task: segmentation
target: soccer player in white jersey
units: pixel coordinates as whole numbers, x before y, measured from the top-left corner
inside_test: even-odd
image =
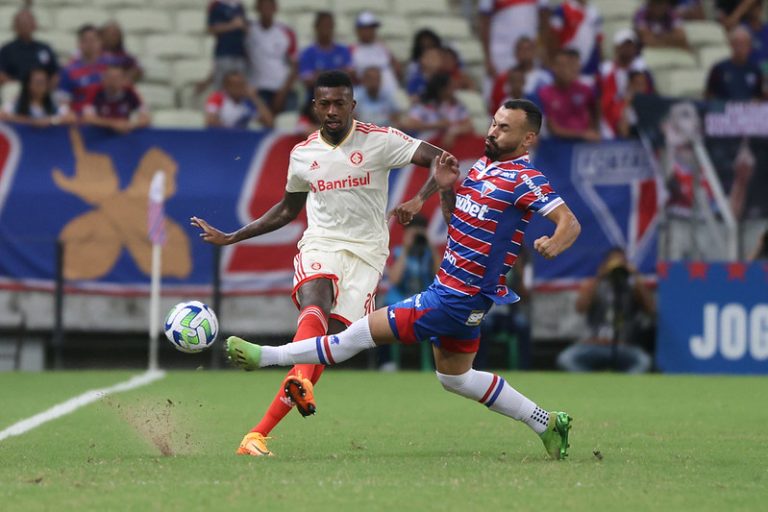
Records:
[[[342,71],[329,71],[319,75],[315,87],[314,111],[322,127],[293,149],[290,156],[285,196],[282,200],[261,217],[232,233],[225,233],[211,226],[201,218],[193,217],[190,222],[201,229],[202,240],[219,245],[231,244],[276,230],[294,220],[307,204],[308,227],[298,244],[299,252],[294,261],[295,272],[292,298],[300,310],[295,340],[339,332],[356,320],[375,310],[375,292],[387,258],[389,236],[387,227],[386,210],[389,170],[412,164],[428,167],[445,152],[427,143],[413,138],[396,129],[361,123],[353,119],[354,101],[350,76]],[[263,419],[244,437],[237,454],[272,455],[266,444],[267,435],[295,405],[303,417],[315,413],[313,387],[325,367],[319,363],[293,366]],[[434,178],[430,177],[416,197],[397,207],[394,212],[400,222],[407,224],[429,196],[438,190]]]

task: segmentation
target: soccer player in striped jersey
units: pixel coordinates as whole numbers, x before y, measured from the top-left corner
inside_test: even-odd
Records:
[[[341,334],[312,338],[277,347],[258,346],[236,337],[227,339],[227,351],[232,362],[247,369],[276,365],[307,363],[334,364],[345,360],[365,349],[393,342],[413,343],[422,339],[432,342],[438,378],[446,390],[479,402],[496,412],[523,422],[539,435],[552,459],[566,457],[571,419],[567,413],[544,410],[512,387],[499,375],[473,370],[472,364],[479,345],[480,323],[492,304],[516,302],[520,298],[504,285],[505,275],[517,257],[529,219],[536,211],[555,223],[553,236],[543,236],[534,241],[534,249],[546,258],[554,258],[573,244],[580,231],[579,223],[564,201],[554,191],[545,176],[531,165],[527,151],[536,143],[543,116],[537,106],[528,100],[510,100],[496,111],[486,139],[485,157],[477,161],[456,191],[453,186],[458,178],[455,158],[444,153],[433,164],[433,176],[441,191],[441,203],[449,225],[448,244],[440,270],[433,284],[424,292],[379,310],[355,322]]]
[[[315,84],[314,111],[322,127],[295,146],[291,152],[284,199],[258,219],[232,233],[223,233],[196,216],[191,219],[192,225],[200,227],[202,240],[219,245],[231,244],[276,230],[294,220],[307,204],[307,228],[298,244],[299,252],[294,261],[295,273],[292,297],[300,311],[295,339],[300,340],[339,332],[375,309],[375,294],[388,254],[389,237],[386,214],[388,180],[389,170],[411,164],[428,167],[443,151],[423,141],[411,137],[396,129],[359,122],[353,119],[354,102],[351,78],[342,71],[328,71],[319,75]],[[295,404],[302,416],[315,414],[314,387],[324,368],[320,363],[295,366],[289,373],[263,418],[243,439],[237,453],[257,456],[272,455],[266,444],[267,436]],[[407,224],[429,196],[438,190],[435,181],[431,176],[416,196],[393,210],[401,223]]]

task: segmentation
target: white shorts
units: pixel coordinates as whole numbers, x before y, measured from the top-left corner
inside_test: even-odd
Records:
[[[294,275],[292,297],[295,304],[300,307],[297,296],[298,290],[304,283],[314,279],[325,278],[331,280],[333,284],[334,297],[330,317],[338,320],[347,325],[375,310],[375,295],[381,275],[377,270],[353,254],[347,251],[326,252],[314,250],[302,250],[294,259]]]

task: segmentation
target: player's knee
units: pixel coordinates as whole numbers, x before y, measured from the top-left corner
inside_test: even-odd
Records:
[[[462,392],[471,375],[472,370],[465,373],[457,375],[450,375],[436,372],[436,376],[445,390],[457,394],[462,394]]]

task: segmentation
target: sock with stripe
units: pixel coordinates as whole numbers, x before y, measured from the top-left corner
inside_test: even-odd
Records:
[[[328,327],[327,320],[319,306],[309,306],[302,310],[299,316],[296,333],[294,337],[295,341],[326,334]],[[293,406],[281,387],[261,420],[251,431],[267,436],[274,428],[291,410]],[[287,375],[296,375],[300,372],[303,377],[308,378],[315,384],[323,371],[323,365],[303,364],[294,366]]]
[[[549,416],[547,412],[513,388],[501,377],[495,374],[472,370],[460,375],[449,375],[436,372],[438,379],[446,390],[481,403],[496,412],[523,422],[538,434],[546,430]]]
[[[335,335],[319,336],[275,347],[267,346],[262,346],[260,366],[264,367],[273,365],[284,366],[309,363],[316,364],[335,364],[347,360],[362,351],[376,346],[371,335],[367,316],[352,323],[345,331]]]

